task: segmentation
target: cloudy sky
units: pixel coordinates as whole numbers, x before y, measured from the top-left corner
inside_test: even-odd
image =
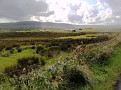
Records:
[[[0,0],[0,23],[8,22],[23,21],[31,21],[50,22],[65,23],[78,24],[117,24],[121,23],[121,5],[120,0]]]

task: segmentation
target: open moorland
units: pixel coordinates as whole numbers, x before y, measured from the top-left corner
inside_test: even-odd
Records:
[[[0,32],[0,90],[113,90],[115,86],[116,82],[121,71],[121,67],[120,62],[121,64],[121,59],[120,55],[121,55],[120,33],[116,32],[87,32],[81,31],[63,31],[57,32],[43,30],[37,31],[31,30],[33,31],[11,32]]]

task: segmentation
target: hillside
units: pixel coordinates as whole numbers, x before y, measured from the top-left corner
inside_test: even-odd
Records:
[[[108,31],[108,32],[112,31],[116,32],[114,31],[120,31],[121,26],[119,25],[76,25],[72,24],[60,23],[44,22],[29,21],[22,21],[20,22],[16,22],[12,23],[14,22],[8,23],[0,23],[0,30],[4,31],[9,30],[7,31],[11,31],[26,30],[39,29],[43,30],[41,29],[56,30],[69,30],[82,28],[83,29],[94,29],[100,31]]]

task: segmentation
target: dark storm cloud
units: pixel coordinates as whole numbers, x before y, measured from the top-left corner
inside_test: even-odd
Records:
[[[29,20],[31,16],[50,16],[48,15],[53,14],[53,12],[48,12],[48,6],[45,2],[45,0],[36,1],[34,0],[0,0],[0,18],[6,18],[16,20],[20,21],[18,20]]]

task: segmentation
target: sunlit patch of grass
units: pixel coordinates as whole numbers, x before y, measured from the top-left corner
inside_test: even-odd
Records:
[[[60,32],[61,33],[69,33],[71,31],[65,30],[41,30],[39,31],[46,32],[50,32],[54,33],[52,32],[56,33]]]
[[[26,49],[28,50],[24,50],[20,53],[11,54],[10,56],[6,57],[4,57],[0,56],[0,72],[1,72],[7,67],[9,67],[15,65],[17,63],[17,59],[21,58],[22,57],[28,57],[34,55],[34,50],[30,49]]]
[[[50,29],[46,30],[45,28],[45,30],[41,29],[40,30],[34,29],[32,30],[27,30],[15,31],[18,32],[50,32],[54,33],[52,32],[56,33],[60,32],[63,33],[67,33],[71,31],[67,30],[48,30]]]
[[[61,37],[55,38],[58,39],[85,39],[88,38],[86,39],[92,38],[96,38],[98,36],[103,36],[99,34],[85,34],[87,35],[74,36]]]

